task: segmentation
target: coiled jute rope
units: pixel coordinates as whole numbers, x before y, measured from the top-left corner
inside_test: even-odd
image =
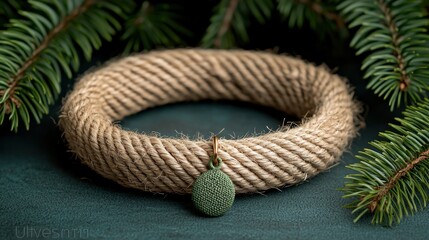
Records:
[[[212,145],[210,140],[193,140],[157,137],[124,130],[113,122],[142,110],[173,102],[223,99],[250,102],[271,107],[302,118],[301,124],[293,128],[286,127],[263,135],[234,140],[219,139],[219,157],[224,160],[222,171],[230,177],[237,193],[256,192],[298,183],[315,175],[334,164],[356,134],[358,108],[347,85],[339,76],[332,74],[324,67],[318,67],[295,58],[267,53],[243,51],[198,50],[168,50],[136,55],[114,61],[83,76],[65,100],[60,119],[60,124],[70,148],[84,163],[103,176],[125,186],[155,192],[191,193],[194,180],[207,169]]]

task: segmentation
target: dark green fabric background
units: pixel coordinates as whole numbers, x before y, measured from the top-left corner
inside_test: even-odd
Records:
[[[59,237],[97,239],[249,239],[427,239],[429,211],[425,210],[403,221],[401,225],[390,228],[371,225],[368,217],[355,224],[350,211],[341,207],[348,202],[341,198],[342,193],[336,190],[344,185],[344,176],[349,172],[344,166],[357,160],[352,156],[366,146],[368,141],[375,138],[378,131],[383,130],[394,115],[388,112],[385,103],[373,96],[371,92],[364,89],[356,60],[336,59],[328,62],[331,67],[338,67],[339,73],[349,78],[352,84],[357,86],[357,95],[365,104],[366,127],[355,140],[350,150],[344,154],[339,164],[328,171],[298,186],[269,191],[264,194],[238,196],[232,210],[220,218],[204,218],[194,211],[189,196],[165,195],[146,193],[123,188],[110,181],[105,180],[79,163],[72,154],[68,153],[56,123],[59,106],[53,107],[51,117],[46,117],[40,125],[33,125],[29,132],[21,131],[17,134],[10,133],[6,127],[0,128],[0,239],[13,239],[24,235],[37,238],[35,231],[46,231],[51,238]],[[207,137],[224,129],[221,136],[226,138],[243,136],[249,133],[262,133],[278,127],[286,116],[266,108],[231,102],[201,102],[176,104],[149,110],[125,119],[122,123],[125,128],[147,132],[158,132],[166,136],[179,136],[180,132],[195,138],[199,134]],[[323,62],[312,53],[307,59]],[[66,81],[64,85],[71,85],[73,81]],[[94,62],[82,69],[98,64]],[[99,56],[100,62],[107,57]]]

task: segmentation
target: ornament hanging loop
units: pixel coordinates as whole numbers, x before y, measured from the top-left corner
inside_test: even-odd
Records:
[[[215,134],[213,137],[213,153],[212,160],[213,164],[216,168],[220,164],[218,155],[219,145],[218,138]]]

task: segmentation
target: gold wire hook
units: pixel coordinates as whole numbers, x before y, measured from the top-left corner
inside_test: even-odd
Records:
[[[213,137],[213,163],[216,167],[218,164],[218,151],[219,147],[218,138],[215,134]]]

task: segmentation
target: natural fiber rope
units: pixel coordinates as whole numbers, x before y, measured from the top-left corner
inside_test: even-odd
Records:
[[[237,193],[245,193],[265,190],[298,183],[311,177],[333,165],[345,149],[356,132],[357,107],[345,82],[339,77],[332,74],[324,67],[317,67],[294,58],[259,52],[207,50],[169,50],[131,56],[112,62],[101,68],[85,75],[76,85],[65,101],[60,119],[60,124],[71,149],[84,163],[103,176],[117,182],[123,186],[156,192],[190,193],[195,179],[208,168],[209,156],[212,150],[211,141],[161,138],[124,130],[112,122],[145,109],[173,102],[226,99],[250,102],[272,107],[290,114],[305,118],[300,125],[294,128],[284,127],[278,131],[255,137],[250,137],[237,140],[220,140],[219,157],[225,160],[222,169],[233,181]]]

